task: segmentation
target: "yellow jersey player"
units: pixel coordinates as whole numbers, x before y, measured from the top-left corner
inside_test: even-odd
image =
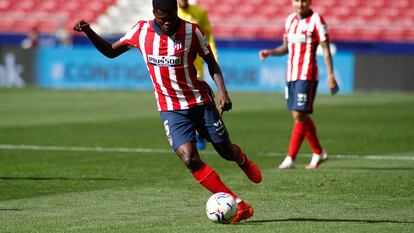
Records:
[[[178,0],[178,16],[182,19],[189,22],[193,23],[198,24],[208,38],[208,42],[211,48],[213,54],[217,62],[218,59],[217,50],[216,45],[211,28],[210,23],[207,12],[205,9],[198,5],[193,4],[189,4],[189,0]],[[200,79],[204,77],[204,69],[203,62],[202,58],[198,56],[194,61],[194,65],[197,71],[197,75]],[[206,142],[204,138],[197,134],[197,146],[199,150],[204,150],[206,146]]]
[[[198,24],[208,38],[208,41],[214,56],[218,60],[217,48],[216,45],[211,28],[211,27],[207,12],[205,9],[198,5],[189,4],[188,0],[178,0],[178,16],[182,19],[189,22]],[[201,57],[197,57],[194,63],[197,71],[197,75],[200,79],[204,77],[203,70],[203,61]]]

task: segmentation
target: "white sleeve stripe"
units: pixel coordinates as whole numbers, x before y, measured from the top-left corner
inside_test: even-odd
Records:
[[[204,53],[204,55],[206,55],[210,52],[209,51],[207,47],[208,45],[208,41],[206,36],[202,34],[200,30],[197,27],[195,31],[195,32],[197,36],[199,43]]]
[[[190,77],[189,71],[189,67],[190,65],[188,62],[188,58],[191,46],[192,38],[192,26],[190,23],[186,23],[186,29],[185,48],[186,48],[184,52],[184,64],[185,70],[184,68],[185,73],[186,81],[187,79],[187,84],[193,91],[193,93],[196,99],[197,104],[198,103],[202,102],[201,96],[200,93],[195,90],[194,86]]]
[[[318,32],[320,40],[321,41],[326,41],[327,39],[326,35],[328,34],[327,27],[327,25],[326,24],[322,24],[320,17],[318,14],[314,14],[315,20],[316,20],[315,25],[316,23],[316,28]]]
[[[120,40],[121,41],[129,40],[132,39],[132,38],[138,30],[139,28],[140,23],[137,23],[134,27],[127,32]]]

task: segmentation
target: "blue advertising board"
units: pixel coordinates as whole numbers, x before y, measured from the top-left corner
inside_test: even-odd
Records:
[[[125,53],[115,59],[106,58],[91,46],[81,46],[73,48],[41,48],[38,52],[37,78],[39,86],[54,88],[100,88],[123,89],[153,89],[147,69],[139,51],[135,49]],[[285,84],[287,56],[271,57],[264,61],[259,61],[258,50],[250,49],[223,48],[219,50],[219,61],[228,90],[268,92],[283,92]],[[354,68],[354,56],[350,53],[338,53],[334,57],[335,74],[341,89],[341,93],[353,93]],[[319,93],[328,93],[326,70],[322,56],[318,56],[320,80]],[[210,77],[206,79],[214,88],[214,84]]]
[[[219,51],[219,61],[227,87],[232,90],[249,91],[284,92],[286,76],[287,56],[275,57],[270,57],[264,61],[259,60],[258,50],[252,49],[223,49]],[[342,93],[353,93],[354,66],[354,55],[351,53],[338,53],[333,57],[334,63],[334,72]],[[323,56],[317,56],[319,72],[319,81],[318,92],[323,93],[329,93],[327,82],[327,73]],[[209,84],[214,82],[208,80]]]
[[[147,69],[139,51],[135,50],[131,50],[114,59],[110,59],[104,56],[94,48],[89,46],[71,48],[40,48],[38,52],[38,64],[37,75],[38,85],[42,87],[55,88],[78,88],[131,89],[152,89],[152,84]]]

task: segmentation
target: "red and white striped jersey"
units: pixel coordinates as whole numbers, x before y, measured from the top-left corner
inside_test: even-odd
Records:
[[[329,39],[328,35],[327,26],[323,18],[319,14],[312,12],[306,18],[299,18],[296,13],[293,13],[288,16],[286,20],[285,27],[284,40],[287,41],[288,47],[288,52],[287,79],[288,82],[298,80],[318,80],[318,71],[316,59],[316,52],[319,42],[325,41]]]
[[[137,47],[140,51],[146,64],[151,77],[159,111],[182,110],[191,108],[196,106],[208,104],[214,101],[212,95],[211,87],[204,81],[197,78],[197,72],[193,64],[197,54],[204,57],[211,52],[207,38],[197,25],[181,20],[180,25],[177,31],[174,35],[169,36],[163,33],[158,25],[152,20],[148,21],[140,21],[119,40],[123,43]]]

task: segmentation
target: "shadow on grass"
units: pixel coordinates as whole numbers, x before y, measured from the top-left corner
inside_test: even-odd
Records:
[[[0,211],[23,211],[23,209],[11,208],[0,208]]]
[[[379,171],[414,171],[414,167],[327,167],[325,168],[324,166],[324,169],[337,170],[362,170]]]
[[[118,181],[123,179],[113,178],[96,178],[90,177],[78,178],[60,177],[0,177],[0,180],[40,180],[38,181],[45,180],[74,180],[97,181]]]
[[[361,219],[363,220],[353,219],[331,219],[305,218],[290,218],[286,219],[265,220],[255,220],[242,222],[241,224],[248,224],[246,225],[253,224],[259,224],[277,222],[325,222],[323,223],[330,222],[344,222],[352,223],[373,224],[387,223],[406,224],[414,224],[414,221],[407,221],[387,220],[369,220]]]

